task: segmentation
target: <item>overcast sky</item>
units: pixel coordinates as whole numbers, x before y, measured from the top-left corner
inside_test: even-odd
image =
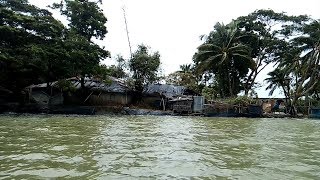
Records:
[[[192,62],[192,57],[198,47],[201,43],[199,36],[210,32],[216,22],[222,22],[227,25],[231,20],[240,16],[247,15],[257,9],[271,9],[277,12],[287,12],[288,15],[308,15],[315,19],[320,19],[320,0],[305,0],[301,1],[295,0],[224,0],[220,1],[206,0],[103,0],[102,8],[108,20],[107,25],[108,33],[105,39],[100,44],[106,47],[111,53],[112,57],[120,54],[127,58],[130,56],[122,8],[125,7],[128,24],[129,34],[133,50],[134,51],[141,42],[151,47],[151,51],[159,51],[161,56],[162,68],[166,75],[179,69],[179,65]],[[39,7],[44,8],[54,2],[60,2],[60,0],[28,0]],[[270,67],[258,77],[261,83],[266,76],[266,73],[273,67]],[[113,60],[107,60],[107,64],[113,63]],[[265,94],[258,94],[264,97]],[[61,18],[56,15],[57,18]]]

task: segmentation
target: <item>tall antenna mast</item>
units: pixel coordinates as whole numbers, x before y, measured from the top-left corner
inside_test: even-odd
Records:
[[[122,7],[123,11],[124,17],[126,29],[127,37],[128,42],[130,51],[130,56],[132,59],[132,50],[130,41],[128,28],[127,21],[126,17],[125,6]]]

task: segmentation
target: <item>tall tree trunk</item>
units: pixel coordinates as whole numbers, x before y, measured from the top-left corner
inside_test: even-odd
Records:
[[[290,110],[290,114],[294,117],[298,116],[297,115],[297,110],[296,105],[298,98],[296,97],[294,97],[291,103]]]
[[[231,77],[229,71],[227,75],[228,77],[228,82],[229,90],[229,94],[232,98],[233,97],[232,86],[232,82]]]
[[[247,96],[248,96],[249,92],[249,88],[248,90],[245,86],[245,90],[244,95]]]
[[[81,87],[81,89],[84,89],[85,87],[85,76],[82,75],[80,79]]]

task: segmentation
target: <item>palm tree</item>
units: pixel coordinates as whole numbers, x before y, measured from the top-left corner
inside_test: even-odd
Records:
[[[290,80],[287,76],[287,75],[286,71],[282,69],[277,68],[267,74],[271,77],[269,77],[264,80],[269,84],[266,89],[266,90],[270,89],[269,96],[273,95],[274,91],[278,88],[282,88],[284,94],[287,100],[288,97],[289,99],[289,91],[290,89],[289,84]]]
[[[198,47],[198,51],[195,55],[194,60],[197,64],[198,69],[203,72],[208,70],[213,72],[217,76],[215,76],[221,87],[222,91],[227,91],[227,96],[233,96],[237,94],[240,90],[240,79],[244,77],[248,73],[248,69],[254,65],[254,61],[252,60],[249,47],[243,44],[241,44],[239,40],[241,37],[237,28],[237,24],[233,22],[225,26],[225,25],[218,23],[214,26],[214,30],[205,38],[205,43]]]
[[[312,92],[313,94],[320,83],[319,81],[320,75],[320,22],[315,20],[311,23],[303,26],[302,31],[303,35],[295,38],[288,42],[287,48],[281,56],[282,56],[281,60],[279,64],[278,69],[286,70],[284,71],[292,77],[292,81],[290,85],[291,90],[286,92],[288,98],[290,95],[291,109],[292,116],[297,114],[296,108],[296,104],[299,98],[303,96],[309,96]],[[269,79],[270,82],[277,83],[275,74],[271,74],[271,79]],[[273,88],[275,85],[270,84],[270,88]],[[272,81],[272,77],[274,78]],[[289,83],[287,86],[289,87]]]
[[[180,72],[187,73],[193,72],[192,71],[192,65],[190,64],[182,64],[184,65],[180,65]]]

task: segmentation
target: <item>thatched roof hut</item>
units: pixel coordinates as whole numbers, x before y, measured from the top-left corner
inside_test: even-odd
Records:
[[[67,104],[81,104],[85,103],[87,105],[96,105],[119,104],[127,104],[131,101],[131,97],[128,97],[128,93],[129,93],[133,90],[127,86],[122,80],[113,77],[109,77],[108,82],[104,82],[100,80],[92,78],[84,78],[84,85],[85,89],[87,89],[89,93],[85,97],[75,96],[70,96],[67,100]],[[56,94],[61,92],[59,85],[60,81],[49,82],[50,88],[54,89],[55,93],[48,95],[47,91],[47,83],[44,83],[35,85],[31,85],[26,88],[29,92],[31,98],[38,102],[43,104],[43,102],[46,104],[52,102],[52,97]],[[81,79],[76,77],[75,77],[64,80],[69,83],[72,88],[76,90],[81,90]],[[59,102],[61,103],[61,99]]]
[[[84,80],[84,87],[93,91],[98,91],[113,92],[124,93],[129,91],[133,91],[121,80],[113,77],[109,77],[110,83],[106,83],[102,81],[97,79],[91,78],[86,77]],[[81,87],[81,79],[76,77],[71,77],[73,78],[66,79],[66,81],[70,82],[72,86],[76,89],[80,89]],[[40,84],[27,86],[26,89],[30,89],[45,88],[47,87],[47,83],[44,83]],[[58,88],[58,85],[59,81],[49,82],[49,86]]]

